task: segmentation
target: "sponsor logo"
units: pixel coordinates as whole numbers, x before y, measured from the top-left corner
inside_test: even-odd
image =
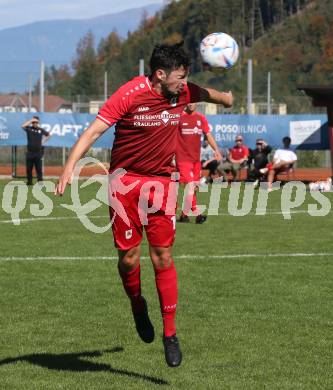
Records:
[[[172,305],[165,305],[164,308],[166,310],[172,310],[176,309],[176,306],[178,305],[174,304]]]
[[[149,111],[149,107],[141,106],[143,107],[139,107],[138,110],[140,112],[144,112]]]

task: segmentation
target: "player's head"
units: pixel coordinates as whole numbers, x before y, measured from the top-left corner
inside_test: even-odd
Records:
[[[285,148],[289,148],[289,147],[291,143],[291,138],[289,136],[285,136],[282,140],[283,144]]]
[[[186,111],[189,115],[190,114],[196,111],[197,105],[196,103],[189,103],[185,108],[185,113]]]
[[[31,123],[33,127],[34,125],[35,127],[39,125],[39,117],[37,116],[33,116]]]
[[[182,47],[182,43],[178,44],[172,45],[156,45],[150,59],[150,64],[151,74],[153,78],[161,87],[162,94],[167,97],[171,97],[179,95],[183,90],[187,81],[190,63],[190,58],[185,52]]]

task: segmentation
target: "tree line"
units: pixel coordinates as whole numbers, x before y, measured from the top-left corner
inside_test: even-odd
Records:
[[[96,45],[93,34],[89,31],[78,43],[75,57],[71,65],[47,67],[45,84],[47,92],[68,98],[72,96],[80,95],[82,100],[103,95],[104,71],[108,74],[109,95],[123,83],[138,74],[139,59],[144,58],[146,66],[145,73],[149,72],[147,65],[154,46],[159,43],[175,43],[183,41],[185,48],[191,57],[191,78],[216,87],[222,86],[233,89],[236,93],[244,94],[246,87],[246,61],[248,57],[254,58],[254,63],[263,70],[254,73],[259,95],[265,91],[265,72],[270,70],[274,72],[275,80],[281,80],[282,84],[273,91],[278,96],[290,94],[298,80],[303,81],[309,76],[321,81],[329,80],[332,76],[333,30],[333,2],[329,0],[235,0],[231,2],[227,0],[174,0],[166,2],[164,9],[151,18],[143,15],[139,28],[123,39],[114,30]],[[213,31],[227,32],[236,39],[240,47],[241,58],[232,70],[216,72],[204,72],[199,51],[199,45],[202,38]]]

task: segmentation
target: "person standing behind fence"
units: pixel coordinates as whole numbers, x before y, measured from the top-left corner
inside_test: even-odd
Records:
[[[27,132],[27,144],[26,163],[27,181],[27,185],[32,185],[32,173],[34,165],[37,175],[37,180],[42,182],[43,178],[42,167],[43,147],[43,143],[50,137],[50,133],[45,130],[39,126],[39,117],[34,115],[32,119],[25,122],[21,125],[22,129]],[[43,140],[43,136],[46,137]]]

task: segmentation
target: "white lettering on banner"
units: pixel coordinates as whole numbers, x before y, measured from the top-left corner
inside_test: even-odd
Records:
[[[5,140],[9,139],[9,132],[5,131],[8,130],[7,125],[7,119],[3,117],[0,117],[0,138],[1,140]]]
[[[225,134],[224,134],[219,133],[215,134],[215,140],[218,142],[233,142],[235,139],[235,135],[233,133],[229,133]]]
[[[9,138],[9,132],[4,132],[1,128],[0,130],[0,139],[3,140],[8,140]]]
[[[308,144],[321,143],[321,134],[319,130],[321,126],[321,120],[311,120],[307,121],[290,121],[290,136],[292,140],[292,144],[298,145],[304,143]]]
[[[260,134],[267,133],[267,129],[265,125],[263,124],[250,124],[246,125],[230,124],[216,124],[215,126],[215,130],[216,134],[219,133],[233,133],[234,135],[239,134],[244,134],[249,133]],[[232,140],[234,139],[229,139]]]
[[[52,135],[64,136],[67,134],[71,134],[75,135],[73,136],[78,138],[79,132],[83,130],[83,125],[71,124],[57,124],[53,125],[49,124],[42,124],[42,127]]]

